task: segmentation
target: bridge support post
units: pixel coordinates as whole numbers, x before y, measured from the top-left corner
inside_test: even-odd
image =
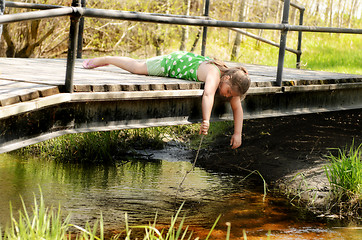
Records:
[[[279,51],[278,65],[277,72],[277,77],[276,81],[278,86],[281,86],[282,84],[282,79],[284,62],[286,45],[287,36],[288,30],[287,28],[289,15],[290,1],[291,0],[284,0],[283,16],[282,23],[285,27],[281,32],[280,44]]]
[[[204,56],[205,56],[206,52],[206,48],[207,32],[207,27],[203,27],[202,45],[201,51],[201,55]],[[209,16],[209,12],[210,0],[205,0],[204,9],[204,16],[208,17]]]
[[[67,60],[66,74],[65,85],[65,89],[67,93],[72,93],[74,90],[73,83],[73,79],[75,62],[77,51],[78,40],[79,26],[79,21],[80,17],[79,13],[72,13],[74,14],[70,17],[71,23],[70,22],[69,39],[68,51]],[[73,0],[72,5],[74,7],[78,7],[81,5],[80,4],[79,0]]]
[[[296,67],[298,69],[300,69],[301,61],[301,56],[302,52],[301,48],[302,42],[302,33],[300,30],[298,33],[298,41],[297,52]],[[305,9],[303,8],[299,10],[300,12],[299,25],[301,26],[303,25],[304,13]]]
[[[84,24],[84,17],[81,17],[79,21],[79,28],[78,39],[77,54],[77,58],[81,59],[82,57],[83,40]],[[86,0],[81,0],[81,7],[86,7]]]

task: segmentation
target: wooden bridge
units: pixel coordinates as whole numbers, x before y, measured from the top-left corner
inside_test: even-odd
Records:
[[[64,84],[66,63],[66,59],[20,59],[0,58],[0,153],[5,152],[68,133],[99,131],[156,126],[174,125],[194,123],[201,120],[201,97],[203,93],[203,85],[199,83],[168,78],[134,75],[115,67],[103,67],[91,70],[83,69],[81,65],[81,60],[76,60],[74,76],[74,93],[66,93]],[[276,86],[275,81],[277,71],[275,67],[252,65],[244,65],[249,71],[252,81],[252,85],[243,104],[244,114],[245,119],[269,117],[362,108],[362,75],[345,74],[293,69],[285,69],[282,86]],[[228,103],[221,98],[216,98],[211,121],[232,120],[232,112]],[[228,63],[232,66],[236,63]]]

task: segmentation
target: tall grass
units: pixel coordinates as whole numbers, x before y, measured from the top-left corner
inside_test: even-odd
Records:
[[[318,33],[303,33],[302,44],[301,69],[346,73],[351,74],[362,74],[361,62],[362,56],[362,38],[357,34],[340,34]],[[278,48],[264,43],[258,45],[256,40],[248,37],[244,37],[240,47],[240,55],[236,58],[239,63],[255,64],[273,66],[277,66],[279,50]],[[221,29],[210,29],[207,42],[206,53],[209,56],[224,60],[229,60],[233,42],[228,43],[227,36],[227,30]],[[296,68],[296,55],[286,51],[284,67],[291,68]],[[295,49],[297,48],[297,32],[288,32],[287,43],[288,47]],[[274,31],[265,31],[263,37],[272,41],[279,42],[279,37],[275,37],[276,35]],[[247,31],[253,32],[251,29]]]
[[[199,124],[194,124],[190,125],[186,125],[162,127],[154,127],[139,129],[129,129],[104,132],[96,132],[73,134],[66,135],[17,150],[16,153],[24,155],[33,155],[52,159],[63,162],[89,162],[98,163],[113,162],[121,159],[138,156],[136,150],[143,149],[162,149],[167,141],[173,140],[181,142],[193,148],[198,144]],[[206,144],[213,141],[221,134],[227,134],[232,127],[232,122],[216,122],[211,124],[209,134],[205,139]]]
[[[135,129],[104,132],[92,132],[66,135],[30,146],[17,151],[17,153],[24,154],[30,154],[54,159],[58,161],[67,162],[91,162],[95,163],[100,162],[110,162],[116,159],[124,157],[127,155],[132,155],[135,149],[142,148],[162,148],[164,143],[163,141],[164,133],[161,128],[156,128]]]
[[[68,240],[72,239],[81,240],[97,240],[110,239],[117,240],[119,239],[132,240],[132,230],[144,230],[144,235],[142,239],[147,240],[169,240],[200,239],[197,237],[193,239],[193,232],[189,230],[189,226],[185,226],[185,216],[179,222],[179,217],[183,204],[179,208],[174,217],[171,218],[171,222],[169,227],[159,230],[156,225],[157,214],[154,221],[148,225],[132,226],[128,226],[127,215],[125,213],[126,226],[124,230],[119,233],[112,236],[106,236],[102,217],[92,226],[88,223],[83,227],[70,223],[70,216],[63,217],[60,206],[57,210],[53,208],[46,208],[43,196],[41,195],[39,203],[34,195],[34,205],[30,213],[22,200],[23,208],[19,213],[18,219],[16,220],[11,210],[11,225],[6,227],[4,233],[0,228],[0,240],[32,240],[36,239],[53,240]],[[205,240],[209,239],[220,218],[220,215],[214,223],[209,232]],[[230,240],[230,225],[228,223],[226,239]]]
[[[31,216],[22,198],[23,211],[19,211],[18,219],[15,218],[10,203],[11,213],[11,225],[5,229],[3,237],[0,230],[0,240],[8,240],[19,239],[23,240],[46,239],[67,239],[67,232],[69,228],[69,216],[64,219],[62,217],[60,206],[57,210],[53,208],[50,209],[46,207],[42,195],[41,195],[39,204],[34,195],[34,205],[32,209]]]
[[[338,149],[338,156],[331,154],[327,157],[331,163],[325,167],[325,171],[328,179],[330,183],[332,194],[332,203],[336,203],[336,207],[341,210],[345,209],[349,210],[349,214],[360,212],[362,208],[362,164],[361,160],[362,154],[362,143],[356,148],[353,142],[349,149],[348,148],[342,149]]]

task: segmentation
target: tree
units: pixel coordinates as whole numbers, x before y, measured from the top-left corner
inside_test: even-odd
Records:
[[[188,39],[189,31],[189,27],[187,26],[182,26],[181,41],[180,50],[182,51],[186,50],[186,43]],[[188,16],[190,15],[191,0],[184,0],[184,3],[186,7],[185,11],[185,15]]]
[[[264,12],[263,10],[261,22],[264,23],[265,23],[269,15],[270,5],[270,0],[267,0],[266,2],[266,6],[264,8]],[[259,36],[262,37],[264,29],[263,31],[263,29],[259,29]],[[257,41],[256,44],[257,47],[260,47],[260,41]]]
[[[5,0],[0,0],[0,15],[3,15],[5,8]],[[1,39],[2,31],[3,27],[1,23],[0,25],[0,41]]]
[[[57,51],[61,48],[61,53],[65,52],[67,48],[67,42],[68,36],[64,28],[65,26],[69,27],[69,21],[60,21],[58,17],[57,19],[47,19],[4,24],[3,29],[3,35],[0,46],[1,54],[7,57],[20,57],[24,58],[41,56],[45,50],[49,54],[53,54],[49,50]],[[56,4],[63,5],[68,0],[55,1],[57,0],[44,0],[42,1],[29,1],[32,2],[50,4]],[[31,11],[33,10],[28,10],[13,8],[6,8],[4,14],[11,14]]]
[[[233,46],[233,47],[231,55],[231,61],[235,61],[237,58],[239,54],[241,41],[242,41],[242,35],[239,33],[237,33],[235,39]],[[241,0],[240,6],[239,17],[239,22],[244,22],[246,17],[245,12],[247,1],[248,0]]]
[[[8,23],[6,24],[3,30],[4,39],[7,44],[6,57],[16,57],[25,58],[34,57],[35,49],[41,45],[55,30],[55,26],[52,26],[46,33],[39,37],[40,33],[39,29],[40,27],[40,20],[36,20],[30,22],[26,28],[21,31],[22,36],[24,36],[22,42],[18,42],[12,38],[13,33],[10,28]]]

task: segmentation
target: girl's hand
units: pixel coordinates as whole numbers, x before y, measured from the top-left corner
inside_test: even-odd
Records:
[[[209,125],[209,121],[207,120],[203,120],[200,127],[200,131],[199,134],[207,135],[208,133]]]
[[[241,134],[233,134],[233,135],[230,142],[230,146],[232,146],[232,149],[235,149],[241,146],[242,141],[242,137]]]

